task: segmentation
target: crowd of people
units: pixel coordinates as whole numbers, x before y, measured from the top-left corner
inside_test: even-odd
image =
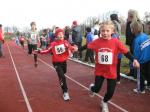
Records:
[[[38,53],[41,54],[51,53],[52,61],[53,65],[56,70],[61,88],[62,88],[63,97],[65,101],[70,99],[65,74],[67,71],[67,60],[69,56],[73,59],[77,59],[81,61],[88,62],[95,64],[95,82],[89,85],[89,89],[91,94],[98,93],[102,86],[104,79],[108,80],[107,81],[107,90],[104,98],[101,103],[102,108],[102,112],[109,112],[107,103],[112,97],[115,91],[116,83],[120,84],[120,75],[121,59],[124,54],[130,61],[129,63],[130,67],[130,71],[128,75],[133,76],[131,77],[137,78],[137,70],[140,70],[140,79],[136,79],[140,82],[139,88],[132,89],[134,92],[144,94],[146,89],[150,90],[150,57],[149,53],[150,49],[150,40],[148,36],[150,33],[150,21],[144,25],[140,19],[136,10],[128,10],[128,16],[126,24],[126,29],[125,34],[126,40],[125,45],[129,46],[129,50],[120,40],[121,36],[121,22],[117,14],[110,14],[110,21],[105,21],[101,23],[96,22],[93,27],[86,27],[85,39],[86,41],[85,45],[82,45],[83,37],[83,32],[80,26],[77,21],[73,21],[71,28],[67,26],[63,29],[56,27],[53,30],[49,29],[43,29],[41,35],[38,33],[35,22],[31,22],[31,30],[27,36],[20,34],[20,36],[16,38],[16,44],[20,43],[24,50],[24,43],[26,39],[28,47],[28,54],[34,54],[34,64],[36,68],[38,66],[37,57]],[[2,50],[2,45],[4,42],[3,34],[1,30],[2,25],[0,25],[0,57],[3,55]],[[83,58],[82,51],[86,49],[85,58]],[[147,81],[147,84],[144,82]],[[143,30],[146,29],[146,31]]]

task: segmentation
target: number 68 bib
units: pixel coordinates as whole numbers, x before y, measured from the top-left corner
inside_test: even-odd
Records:
[[[61,54],[65,52],[65,48],[64,44],[59,45],[55,46],[55,50],[56,54]]]
[[[113,58],[112,52],[98,52],[98,63],[101,64],[112,64],[112,56]]]

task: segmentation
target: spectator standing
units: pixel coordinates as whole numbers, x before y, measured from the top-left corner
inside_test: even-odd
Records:
[[[111,13],[110,18],[113,23],[115,27],[114,33],[112,34],[112,38],[115,38],[120,39],[121,33],[121,23],[120,22],[117,14],[112,14]],[[121,61],[122,55],[120,52],[118,55],[117,68],[117,84],[120,84],[120,71]]]
[[[90,58],[91,63],[94,63],[94,54],[93,50],[86,47],[86,49],[85,60],[83,61],[88,62],[89,60]],[[91,42],[93,41],[94,36],[91,31],[91,29],[92,28],[88,27],[86,29],[87,32],[86,37],[86,46]]]
[[[77,21],[73,21],[72,26],[72,42],[76,45],[77,45],[79,49],[82,45],[82,33],[81,28],[78,24]],[[82,52],[79,51],[79,55],[78,52],[74,52],[73,57],[74,58],[81,60],[82,60]]]
[[[135,37],[133,41],[133,54],[136,59],[137,59],[140,64],[140,90],[136,89],[138,88],[134,89],[133,88],[134,92],[145,93],[145,85],[144,83],[146,79],[147,81],[147,86],[150,91],[150,57],[149,53],[150,49],[150,40],[146,34],[144,33],[143,32],[143,24],[139,21],[133,21],[130,25],[132,33],[136,36]]]
[[[126,45],[128,45],[131,53],[133,54],[133,49],[132,44],[133,46],[133,40],[135,37],[135,36],[131,31],[130,25],[132,22],[133,21],[140,21],[140,19],[137,11],[132,9],[131,8],[128,12],[128,16],[126,26],[125,37],[126,35]],[[136,78],[136,72],[135,72],[131,62],[129,62],[130,68],[129,74],[126,74],[135,78]]]

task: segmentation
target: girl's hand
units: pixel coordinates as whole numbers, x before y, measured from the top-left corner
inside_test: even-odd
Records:
[[[140,66],[139,62],[135,59],[134,58],[133,65],[135,68],[140,68]]]
[[[73,52],[79,51],[78,50],[78,49],[77,45],[73,45],[72,48],[73,46]]]
[[[40,53],[42,49],[38,48],[36,49],[38,50],[34,50],[36,53]]]

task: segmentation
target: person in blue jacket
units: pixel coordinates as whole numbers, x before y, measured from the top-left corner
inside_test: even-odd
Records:
[[[132,90],[135,92],[142,93],[145,93],[145,85],[144,83],[146,79],[147,81],[147,87],[150,91],[150,53],[149,55],[150,49],[150,38],[149,40],[148,35],[142,32],[143,30],[143,24],[139,21],[135,21],[133,22],[132,22],[130,26],[131,28],[132,33],[136,34],[135,35],[135,39],[133,41],[133,46],[132,46],[134,50],[133,53],[134,57],[137,59],[140,64],[140,90],[139,92],[137,88]]]
[[[88,59],[90,59],[91,63],[94,63],[94,51],[91,49],[87,48],[86,51],[86,53],[84,61],[87,62],[88,62]],[[86,28],[87,33],[86,38],[86,46],[91,42],[93,41],[94,36],[91,32],[91,28],[89,27]]]

